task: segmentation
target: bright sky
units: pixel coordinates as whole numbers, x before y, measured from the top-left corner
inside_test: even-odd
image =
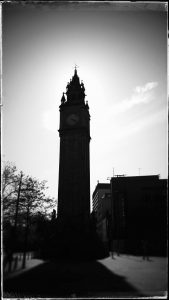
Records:
[[[136,4],[131,4],[130,9],[124,9],[125,4],[79,4],[74,4],[68,3],[29,5],[3,4],[2,26],[3,48],[2,56],[3,68],[3,94],[2,149],[4,159],[16,163],[18,169],[41,180],[48,180],[49,195],[57,198],[58,188],[59,156],[59,107],[62,93],[66,91],[67,83],[73,75],[75,62],[79,67],[78,74],[85,86],[91,117],[90,165],[91,183],[91,197],[98,179],[101,182],[108,182],[107,177],[113,176],[113,167],[115,174],[139,175],[139,167],[141,175],[149,175],[160,174],[161,178],[167,178],[167,32],[167,16],[165,11],[156,8],[157,4],[152,4],[152,10],[145,8],[146,4],[142,4],[138,10],[134,9]]]

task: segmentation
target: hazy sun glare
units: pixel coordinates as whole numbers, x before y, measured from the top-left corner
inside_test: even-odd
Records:
[[[166,73],[167,21],[165,12],[139,10],[141,11],[117,11],[102,9],[82,10],[59,8],[53,8],[41,9],[43,5],[36,7],[27,5],[23,7],[19,4],[13,6],[8,4],[3,12],[3,147],[2,151],[6,160],[14,161],[18,167],[37,177],[48,180],[49,192],[57,198],[59,155],[59,107],[62,93],[66,91],[67,83],[73,75],[76,63],[79,77],[84,82],[86,97],[90,108],[91,122],[90,164],[91,168],[91,195],[98,180],[105,182],[108,177],[112,176],[113,166],[116,173],[125,173],[129,175],[138,175],[138,167],[142,170],[142,174],[159,174],[163,177],[167,177],[167,116]]]

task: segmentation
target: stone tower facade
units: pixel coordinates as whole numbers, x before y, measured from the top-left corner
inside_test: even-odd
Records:
[[[66,93],[63,93],[60,107],[60,126],[59,130],[60,142],[60,151],[59,174],[58,203],[58,219],[63,226],[79,226],[79,228],[86,226],[89,220],[90,210],[90,154],[89,150],[90,138],[90,120],[89,107],[87,102],[85,102],[85,90],[83,82],[80,81],[75,67],[74,75],[66,87]]]

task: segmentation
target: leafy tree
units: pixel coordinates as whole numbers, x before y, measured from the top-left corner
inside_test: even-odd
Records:
[[[18,188],[20,179],[20,173],[19,175],[16,166],[10,162],[6,162],[3,167],[2,178],[2,188],[3,208],[3,214],[4,224],[10,220],[11,222],[14,221],[13,217],[14,217],[16,209],[16,201],[18,192]]]
[[[26,176],[21,172],[19,173],[15,165],[7,161],[4,165],[2,176],[2,187],[3,209],[3,217],[9,221],[13,224],[16,216],[16,209],[18,209],[18,220],[20,215],[23,219],[23,215],[27,213],[26,212],[29,207],[29,215],[32,215],[38,211],[47,215],[49,215],[49,209],[56,207],[56,199],[45,196],[45,192],[47,189],[46,182],[45,180],[41,181],[37,180],[37,179],[30,176]],[[18,199],[19,201],[18,208],[16,206]],[[19,200],[18,198],[18,192],[20,192],[19,195]],[[18,190],[20,186],[20,191]]]
[[[38,226],[39,219],[36,217],[42,215],[45,219],[49,219],[49,210],[56,206],[56,200],[45,195],[46,189],[47,191],[46,181],[40,181],[30,176],[25,176],[21,171],[19,174],[15,165],[7,161],[4,165],[2,177],[3,181],[2,185],[3,209],[4,237],[6,233],[5,228],[5,224],[7,224],[8,232],[11,232],[8,227],[13,227],[13,239],[15,239],[15,245],[17,245],[17,241],[22,237],[22,246],[24,249],[24,253],[26,253],[29,241],[32,242],[36,240],[36,236],[39,232],[34,229]],[[9,240],[11,235],[7,236],[7,240]],[[25,263],[25,259],[23,260],[23,267]]]
[[[2,175],[2,191],[3,197],[4,199],[9,198],[10,195],[15,191],[16,185],[18,178],[17,169],[15,165],[8,161],[4,163]]]

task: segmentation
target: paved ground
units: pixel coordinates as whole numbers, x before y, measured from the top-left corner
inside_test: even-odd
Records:
[[[111,297],[152,296],[163,296],[166,294],[167,286],[167,258],[151,257],[149,261],[144,261],[141,257],[121,255],[120,257],[116,256],[113,259],[110,257],[101,260],[88,262],[66,261],[44,262],[40,260],[31,259],[27,260],[27,271],[18,270],[4,277],[4,298],[21,297],[40,297],[44,298],[51,297],[87,297],[91,298],[102,297]]]
[[[17,266],[15,266],[15,261],[12,262],[12,268],[11,272],[8,271],[4,272],[3,279],[4,277],[4,280],[11,278],[13,278],[30,270],[35,267],[36,267],[41,264],[45,262],[44,261],[39,259],[28,259],[30,260],[26,260],[26,266],[23,270],[22,265],[22,260],[20,260],[17,262]]]
[[[126,281],[142,293],[150,296],[155,295],[159,295],[163,294],[163,292],[167,290],[167,259],[162,257],[150,257],[149,261],[141,259],[142,257],[122,255],[121,257],[116,256],[112,260],[110,257],[100,261],[100,263],[118,275],[126,277]]]

